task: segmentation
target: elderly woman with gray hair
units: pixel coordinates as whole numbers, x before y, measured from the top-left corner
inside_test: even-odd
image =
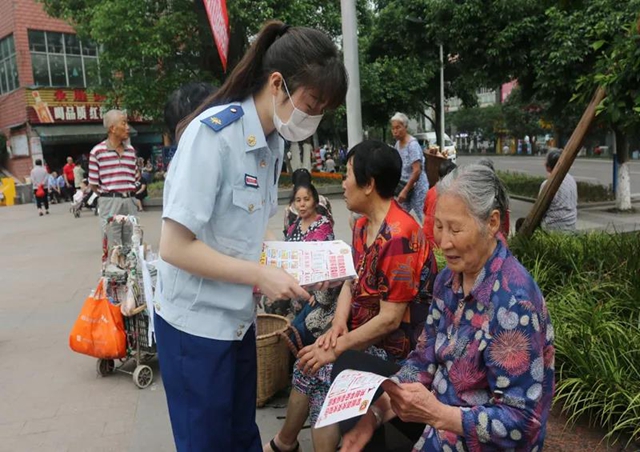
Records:
[[[417,139],[412,136],[408,133],[408,118],[405,114],[397,112],[390,120],[393,137],[397,140],[395,144],[395,148],[399,153],[402,159],[402,166],[401,179],[396,192],[396,196],[398,201],[405,210],[410,213],[413,209],[421,224],[423,220],[423,209],[425,197],[429,187],[424,168],[424,155]]]
[[[436,278],[432,302],[424,331],[415,350],[383,386],[385,392],[353,429],[344,436],[342,452],[361,450],[369,441],[381,423],[391,421],[401,427],[410,423],[422,423],[425,427],[420,437],[413,437],[416,451],[449,450],[518,450],[537,451],[542,449],[546,433],[546,425],[554,390],[554,332],[543,296],[529,273],[496,237],[500,227],[500,218],[509,205],[504,187],[494,172],[485,166],[471,165],[453,171],[437,184],[438,198],[435,214],[435,239],[443,251],[448,266]],[[337,362],[336,367],[350,368],[348,364]]]

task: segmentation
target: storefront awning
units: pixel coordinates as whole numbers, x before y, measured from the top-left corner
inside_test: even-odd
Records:
[[[106,138],[106,132],[102,124],[71,124],[67,125],[62,125],[34,126],[33,128],[37,133],[40,138],[43,145],[72,144],[75,143],[92,143],[96,144]],[[139,133],[130,125],[130,136],[135,136]]]

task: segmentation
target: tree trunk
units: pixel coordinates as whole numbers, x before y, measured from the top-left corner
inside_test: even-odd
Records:
[[[303,156],[302,163],[302,167],[306,168],[307,170],[311,171],[311,161],[312,145],[306,142],[302,144]]]
[[[629,165],[629,145],[627,137],[627,134],[615,128],[615,152],[614,159],[617,159],[618,167],[618,177],[616,195],[616,208],[621,211],[627,211],[632,209],[631,198],[631,191]]]
[[[289,157],[289,153],[293,148],[293,143],[291,143],[289,148],[289,152],[285,147],[284,158],[286,169],[286,170],[289,174],[293,174],[293,170],[291,160]]]
[[[437,112],[440,112],[440,100],[438,99],[435,103],[436,108],[435,117],[436,118],[435,122],[436,144],[438,147],[441,142],[440,131],[441,130],[440,125],[443,118],[441,118],[439,113]],[[444,149],[440,149],[441,153]]]
[[[290,150],[292,156],[290,160],[291,167],[292,171],[292,173],[301,167],[302,165],[300,153],[300,147],[299,143],[291,143]]]

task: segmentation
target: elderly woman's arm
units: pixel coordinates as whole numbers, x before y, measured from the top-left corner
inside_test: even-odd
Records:
[[[336,347],[336,351],[338,355],[347,350],[363,350],[378,342],[392,332],[398,329],[407,308],[407,303],[400,303],[386,302],[380,301],[380,313],[360,327],[339,338]]]

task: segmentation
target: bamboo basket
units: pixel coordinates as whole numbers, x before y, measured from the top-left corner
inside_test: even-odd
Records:
[[[285,317],[269,314],[258,314],[257,320],[257,407],[262,407],[270,398],[289,384],[289,369],[290,351],[285,340],[282,336],[287,333],[290,323]]]

